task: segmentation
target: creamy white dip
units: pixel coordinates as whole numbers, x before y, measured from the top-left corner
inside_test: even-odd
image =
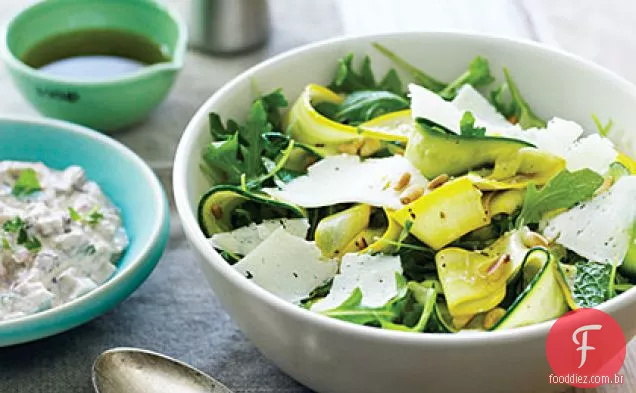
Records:
[[[91,291],[109,279],[115,271],[117,262],[128,244],[128,239],[118,210],[103,193],[97,183],[86,180],[83,169],[74,165],[62,171],[53,170],[40,163],[1,161],[0,166],[0,321],[22,317],[64,304]],[[35,179],[37,187],[25,188],[20,186],[27,178]]]

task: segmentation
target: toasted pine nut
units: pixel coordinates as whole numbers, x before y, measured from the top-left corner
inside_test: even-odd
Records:
[[[372,155],[378,151],[382,148],[382,145],[380,141],[376,139],[365,139],[362,145],[359,150],[359,153],[361,157],[367,157]]]
[[[416,185],[408,188],[401,194],[400,198],[400,202],[405,205],[410,203],[416,200],[421,197],[424,193],[424,188],[418,185]]]
[[[431,180],[427,187],[431,190],[432,190],[439,187],[444,184],[449,180],[449,176],[446,174],[442,174]]]
[[[217,204],[213,204],[211,207],[211,211],[213,215],[216,219],[221,219],[223,214],[223,212],[221,206]]]
[[[523,234],[523,241],[526,246],[531,248],[534,247],[543,247],[547,248],[549,245],[549,241],[545,237],[538,233],[530,231],[526,232],[528,233]]]
[[[338,150],[340,153],[344,153],[352,155],[357,155],[360,149],[364,143],[364,140],[360,139],[358,139],[353,141],[341,144],[338,146]]]
[[[409,172],[404,172],[398,180],[394,186],[394,190],[397,191],[401,191],[410,183],[411,177],[411,173]]]
[[[493,309],[486,313],[484,317],[483,324],[484,329],[488,330],[495,326],[496,322],[497,324],[501,318],[505,315],[506,311],[505,309],[498,307]]]

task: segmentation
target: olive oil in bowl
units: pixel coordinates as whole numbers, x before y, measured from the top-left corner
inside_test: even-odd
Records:
[[[95,81],[116,78],[134,73],[150,65],[172,61],[166,49],[144,36],[122,30],[108,29],[86,29],[60,34],[41,41],[26,52],[20,59],[26,64],[52,76]]]

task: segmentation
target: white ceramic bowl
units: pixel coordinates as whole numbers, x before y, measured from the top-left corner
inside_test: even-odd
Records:
[[[213,110],[227,117],[244,119],[253,98],[250,79],[254,78],[262,91],[282,87],[288,98],[293,101],[308,82],[328,83],[334,74],[337,59],[351,51],[359,58],[368,53],[376,72],[385,71],[390,64],[371,47],[370,42],[378,41],[433,75],[449,80],[463,72],[469,61],[479,54],[488,59],[494,72],[500,77],[503,65],[508,67],[524,95],[538,113],[546,117],[557,116],[577,121],[593,130],[592,112],[602,119],[612,118],[623,148],[633,154],[635,145],[625,146],[635,134],[625,134],[636,122],[636,88],[608,71],[576,57],[531,43],[492,37],[452,33],[402,33],[396,34],[335,39],[300,48],[273,58],[243,73],[213,95],[194,116],[182,137],[175,160],[174,189],[178,211],[186,234],[212,288],[241,329],[263,353],[283,370],[302,383],[319,392],[351,393],[462,392],[544,392],[564,389],[547,383],[550,369],[545,356],[545,341],[552,322],[494,333],[420,334],[387,331],[355,325],[323,317],[284,302],[246,279],[227,264],[208,243],[197,225],[196,209],[200,194],[210,186],[199,172],[200,151],[209,142],[208,113]],[[636,334],[636,291],[630,291],[599,307],[617,319],[629,340]]]

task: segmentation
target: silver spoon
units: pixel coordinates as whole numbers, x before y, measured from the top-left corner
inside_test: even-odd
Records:
[[[93,365],[92,372],[93,385],[97,393],[234,393],[219,382],[202,372],[182,362],[154,352],[132,348],[114,348],[99,355]]]

